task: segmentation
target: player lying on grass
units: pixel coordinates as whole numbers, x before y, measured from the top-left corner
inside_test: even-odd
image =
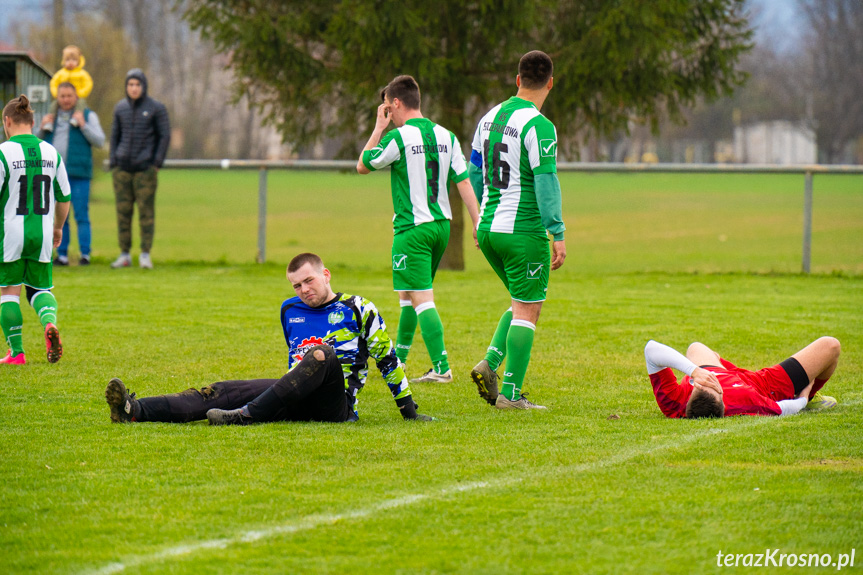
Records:
[[[840,341],[831,337],[821,337],[779,364],[755,371],[738,368],[702,343],[692,343],[684,356],[670,347],[652,340],[644,347],[647,369],[657,402],[662,412],[669,418],[693,418],[744,415],[793,415],[804,409],[824,409],[836,406],[836,399],[818,393],[836,369],[840,352]],[[671,368],[686,373],[680,384]]]
[[[358,420],[356,396],[365,384],[368,372],[367,360],[373,357],[404,418],[427,420],[433,419],[417,413],[408,382],[396,356],[383,320],[372,302],[358,296],[334,293],[330,285],[331,276],[318,255],[304,252],[293,259],[287,269],[287,276],[297,295],[281,304],[281,321],[289,351],[289,371],[283,378],[224,381],[174,394],[143,398],[130,395],[122,381],[112,378],[105,393],[113,422],[147,421],[170,422],[185,422],[207,418],[211,425],[238,425],[274,421],[318,421],[337,422]]]

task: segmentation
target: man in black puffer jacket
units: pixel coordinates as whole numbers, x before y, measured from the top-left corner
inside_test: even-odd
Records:
[[[111,265],[112,269],[131,266],[130,252],[132,241],[131,227],[135,204],[138,205],[141,234],[141,251],[139,263],[142,268],[153,268],[150,252],[154,231],[154,209],[157,184],[157,171],[163,164],[170,139],[170,124],[165,106],[147,95],[147,81],[142,69],[135,68],[128,72],[126,78],[126,97],[115,105],[110,146],[110,165],[112,169],[116,203],[120,255]]]

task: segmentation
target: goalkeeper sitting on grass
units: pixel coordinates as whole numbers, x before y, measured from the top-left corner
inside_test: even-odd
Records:
[[[781,416],[795,414],[804,409],[814,410],[835,407],[836,399],[818,393],[836,369],[840,352],[840,341],[831,337],[821,337],[779,364],[756,371],[751,371],[739,368],[703,344],[695,342],[689,346],[685,356],[667,346],[652,340],[644,347],[647,369],[657,402],[662,412],[669,418],[692,418],[749,415]],[[671,368],[686,374],[680,384]]]
[[[330,274],[317,254],[305,253],[295,257],[288,266],[287,276],[297,295],[281,304],[281,321],[289,351],[289,372],[281,378],[225,381],[179,393],[138,399],[129,393],[121,380],[113,378],[105,391],[112,421],[120,423],[136,421],[185,422],[207,418],[211,425],[238,425],[274,421],[318,421],[335,422],[354,421],[358,419],[356,396],[365,384],[369,356],[374,359],[397,404],[404,419],[432,420],[429,416],[418,414],[405,374],[400,366],[383,320],[372,303],[362,297],[333,292],[330,286]]]

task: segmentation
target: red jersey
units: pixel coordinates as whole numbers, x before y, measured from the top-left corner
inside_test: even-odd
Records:
[[[777,401],[794,398],[794,389],[789,376],[782,367],[778,365],[753,372],[740,368],[722,358],[723,367],[711,366],[703,367],[715,374],[723,389],[723,400],[725,407],[725,416],[746,415],[781,415],[781,410]],[[672,368],[666,368],[649,376],[657,402],[662,412],[669,418],[685,418],[686,405],[693,390],[689,376],[685,376],[679,384]]]

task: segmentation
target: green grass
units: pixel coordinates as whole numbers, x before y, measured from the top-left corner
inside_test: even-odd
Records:
[[[561,174],[569,254],[567,267],[580,275],[651,271],[797,273],[801,271],[803,216],[803,176],[790,175],[565,174]],[[268,176],[267,260],[282,265],[300,250],[314,250],[331,262],[354,267],[380,267],[379,254],[389,252],[391,240],[391,208],[388,172],[359,177],[355,174],[271,171]],[[158,260],[254,263],[257,252],[258,174],[254,171],[162,171],[157,199],[156,239],[153,257]],[[811,270],[816,273],[842,272],[863,276],[863,176],[815,176]],[[113,194],[108,176],[103,175],[94,184],[92,212],[95,256],[113,259],[117,250]],[[481,254],[468,250],[468,271],[487,269]]]
[[[267,264],[255,266],[257,181],[252,173],[161,172],[153,271],[109,270],[105,263],[117,253],[109,180],[96,181],[93,208],[95,266],[54,270],[66,354],[58,365],[47,365],[35,314],[24,304],[28,366],[0,371],[0,571],[11,573],[415,573],[710,573],[730,570],[716,567],[716,552],[744,554],[779,548],[782,553],[856,553],[855,572],[863,565],[859,515],[863,502],[863,390],[863,187],[858,177],[816,177],[812,276],[799,276],[802,178],[779,176],[563,176],[569,258],[554,275],[535,342],[527,389],[548,413],[495,412],[480,400],[466,375],[482,353],[508,299],[480,254],[468,249],[466,273],[440,271],[435,288],[456,379],[454,385],[412,385],[420,409],[439,418],[432,424],[403,423],[380,376],[372,375],[360,397],[361,419],[357,424],[272,424],[243,428],[210,428],[203,423],[111,425],[103,396],[106,380],[117,375],[142,396],[170,392],[223,379],[279,376],[287,365],[278,316],[278,304],[292,293],[284,277],[285,261],[302,249],[321,252],[334,274],[333,287],[372,298],[394,330],[399,308],[389,278],[388,177],[271,172]],[[679,348],[700,340],[746,368],[775,363],[822,334],[843,341],[841,365],[826,389],[841,402],[833,411],[786,418],[732,418],[713,422],[665,420],[655,404],[644,370],[642,347],[649,337]],[[409,364],[416,374],[428,359],[418,336]]]

